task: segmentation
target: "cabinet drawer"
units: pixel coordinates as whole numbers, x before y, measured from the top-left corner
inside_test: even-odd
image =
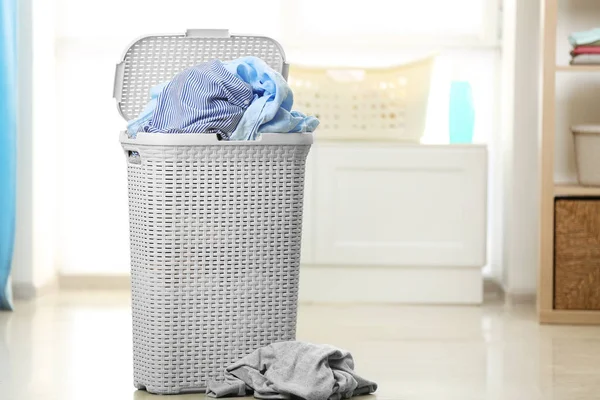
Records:
[[[600,310],[600,198],[596,199],[557,199],[555,203],[555,243],[554,288],[554,308],[564,310]]]
[[[478,146],[349,145],[345,146],[319,146],[318,171],[316,175],[316,230],[315,260],[320,264],[407,266],[405,267],[480,267],[485,264],[486,246],[486,148]]]

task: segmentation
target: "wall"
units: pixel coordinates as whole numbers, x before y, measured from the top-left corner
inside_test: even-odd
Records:
[[[31,297],[55,280],[55,267],[54,256],[56,231],[56,152],[55,105],[54,16],[53,3],[42,0],[20,0],[18,33],[19,37],[19,91],[17,189],[17,221],[15,251],[13,262],[13,280],[16,297]]]
[[[501,201],[494,211],[497,222],[494,247],[501,250],[492,254],[492,260],[498,278],[507,293],[518,295],[535,293],[537,280],[538,246],[539,183],[537,153],[539,71],[540,15],[539,2],[531,1],[504,0],[502,87],[501,132],[497,155],[502,165],[500,178],[496,181],[500,188]]]
[[[540,15],[539,2],[531,1],[505,0],[503,71],[504,86],[502,119],[502,155],[504,167],[502,179],[503,195],[503,206],[498,211],[503,225],[500,229],[503,235],[495,244],[501,244],[502,253],[492,257],[501,267],[500,279],[506,292],[512,294],[533,294],[536,290],[538,259],[539,179],[537,134],[539,130],[539,113],[538,106],[540,83]],[[555,181],[562,183],[576,183],[577,179],[571,125],[587,123],[600,123],[600,117],[597,106],[600,95],[600,78],[595,73],[558,72],[556,84],[556,124]],[[559,1],[559,18],[557,30],[557,65],[568,65],[570,46],[567,39],[570,32],[596,28],[600,14],[600,4],[595,0]]]
[[[538,253],[539,179],[537,137],[539,126],[538,104],[540,84],[540,2],[532,1],[505,0],[503,56],[503,103],[501,121],[501,156],[503,165],[501,181],[502,205],[493,210],[496,218],[503,222],[496,227],[501,236],[497,236],[493,247],[502,248],[501,252],[491,254],[496,273],[507,292],[513,294],[535,294],[537,278]],[[556,83],[556,126],[555,181],[561,183],[577,183],[573,140],[570,128],[573,124],[600,123],[600,117],[597,106],[600,95],[600,77],[593,73],[571,72],[558,72]],[[557,65],[568,65],[570,46],[567,39],[569,33],[597,27],[600,14],[600,3],[594,0],[559,1],[559,18],[557,30]]]

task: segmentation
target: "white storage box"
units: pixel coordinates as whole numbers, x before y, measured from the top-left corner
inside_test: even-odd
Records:
[[[127,160],[128,170],[133,330],[134,384],[151,392],[164,394],[203,391],[208,381],[221,378],[225,367],[259,347],[295,338],[305,166],[305,161],[313,139],[312,134],[264,134],[259,141],[219,141],[215,134],[176,134],[140,133],[132,140],[123,132],[120,138]],[[230,36],[227,31],[192,30],[183,35],[150,36],[139,40],[129,47],[116,71],[115,94],[120,112],[127,121],[136,117],[149,99],[149,90],[153,85],[168,80],[185,68],[217,58],[223,61],[251,55],[259,57],[285,76],[287,70],[284,53],[278,43],[268,37]]]
[[[575,146],[575,151],[578,175],[579,183],[586,186],[600,186],[600,125],[580,125],[571,127],[574,136]]]

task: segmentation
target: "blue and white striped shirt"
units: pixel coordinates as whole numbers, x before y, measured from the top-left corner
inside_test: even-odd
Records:
[[[156,100],[156,107],[152,116],[146,123],[139,128],[138,132],[183,133],[219,133],[223,139],[228,139],[231,133],[235,130],[245,111],[253,100],[253,91],[251,86],[227,70],[218,59],[207,63],[192,67],[176,75],[173,80],[166,85]]]

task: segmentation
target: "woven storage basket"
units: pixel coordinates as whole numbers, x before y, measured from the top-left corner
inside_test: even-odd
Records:
[[[128,161],[133,326],[134,385],[154,393],[169,394],[204,390],[208,381],[221,378],[226,366],[261,346],[295,338],[305,163],[313,139],[311,134],[264,134],[259,141],[238,142],[220,141],[213,134],[160,134],[140,133],[132,140],[123,132],[120,139]],[[123,61],[117,67],[115,94],[121,114],[127,119],[137,116],[148,99],[148,89],[187,67],[216,58],[227,60],[249,55],[259,56],[271,66],[285,75],[286,67],[283,51],[276,42],[268,38],[231,36],[225,31],[189,31],[186,35],[146,37],[136,42],[127,50]]]

